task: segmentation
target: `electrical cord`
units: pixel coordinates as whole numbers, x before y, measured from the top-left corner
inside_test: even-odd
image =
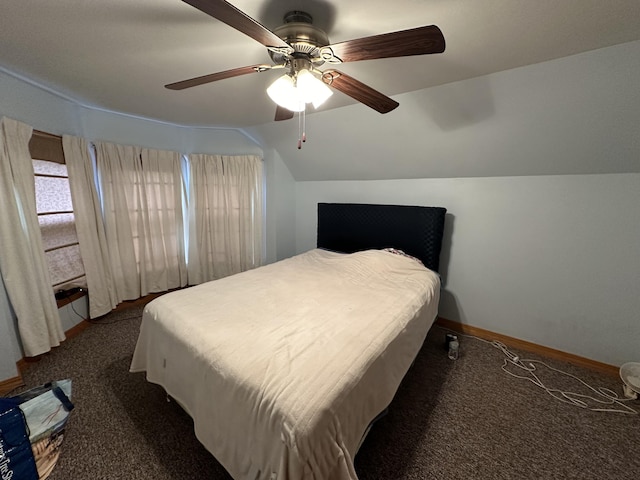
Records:
[[[88,322],[94,325],[110,325],[118,323],[124,321],[138,318],[142,315],[140,314],[109,321],[94,320],[86,316],[86,318],[82,315],[75,309],[74,302],[71,302],[70,304],[73,312],[80,318],[84,321]]]
[[[501,368],[505,372],[511,376],[529,381],[543,390],[552,397],[567,404],[597,412],[605,412],[637,415],[638,411],[623,403],[634,400],[629,398],[621,398],[616,392],[604,387],[595,388],[576,376],[553,367],[542,361],[530,359],[522,359],[517,355],[509,350],[503,342],[486,340],[472,335],[456,333],[457,335],[474,339],[488,344],[501,351],[506,357]],[[538,369],[536,365],[545,367],[550,370],[574,379],[599,397],[589,395],[565,391],[545,385],[537,373]],[[521,374],[515,373],[509,370],[510,366],[520,370]]]
[[[137,319],[141,317],[140,313],[139,315],[135,315],[127,317],[117,319],[117,320],[108,321],[94,320],[89,319],[88,322],[95,325],[111,325],[119,323],[125,321],[130,320]]]
[[[88,317],[86,318],[82,315],[75,309],[74,302],[70,302],[71,307],[73,312],[84,321],[90,321],[90,319]]]

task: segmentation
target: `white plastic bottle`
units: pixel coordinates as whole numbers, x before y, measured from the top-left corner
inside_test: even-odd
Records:
[[[449,342],[448,357],[449,359],[453,360],[457,360],[459,355],[459,343],[456,336]]]

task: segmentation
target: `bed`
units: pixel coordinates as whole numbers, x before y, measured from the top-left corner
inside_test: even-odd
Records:
[[[299,480],[303,479],[356,480],[353,459],[373,420],[389,406],[400,383],[417,354],[437,314],[440,284],[437,272],[445,217],[445,208],[383,205],[318,203],[317,248],[276,263],[159,297],[146,306],[130,371],[146,372],[147,380],[160,385],[193,417],[196,436],[236,480]]]

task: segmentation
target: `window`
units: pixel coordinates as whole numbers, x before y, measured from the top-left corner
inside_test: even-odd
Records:
[[[30,145],[33,161],[36,196],[36,206],[42,237],[43,245],[50,273],[53,288],[55,292],[76,287],[86,287],[86,280],[77,237],[67,169],[62,153],[61,140],[57,137],[34,132],[34,136]],[[60,144],[59,155],[56,148],[39,148],[33,144],[37,142],[37,135],[51,146],[56,139]]]
[[[189,206],[191,210],[189,216],[189,283],[196,284],[219,278],[259,266],[262,260],[262,159],[252,155],[230,157],[221,155],[193,154],[190,158],[190,193]]]

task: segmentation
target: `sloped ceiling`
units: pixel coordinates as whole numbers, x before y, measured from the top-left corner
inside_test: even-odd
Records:
[[[640,40],[537,64],[398,95],[394,97],[400,104],[400,108],[381,116],[362,105],[353,105],[308,116],[306,122],[307,141],[297,150],[298,122],[271,122],[246,130],[263,144],[279,152],[296,180],[362,180],[587,174],[640,173],[640,89],[636,86],[640,73]]]
[[[3,0],[1,10],[0,65],[88,105],[184,125],[214,125],[240,127],[262,124],[273,120],[274,106],[265,93],[265,88],[279,74],[275,72],[248,75],[178,92],[165,89],[163,85],[188,78],[242,66],[270,62],[266,49],[259,43],[179,0],[59,0],[48,2],[27,2],[23,0]],[[231,3],[272,30],[282,23],[282,16],[289,10],[305,10],[313,16],[316,25],[326,30],[332,43],[424,25],[437,24],[446,37],[447,47],[445,54],[344,64],[340,69],[391,96],[634,40],[640,39],[640,3],[636,0],[420,0],[348,0],[236,0]],[[331,109],[354,102],[338,92],[322,110]]]
[[[297,180],[371,178],[411,178],[425,176],[458,176],[596,172],[600,167],[587,160],[588,166],[535,163],[515,168],[502,150],[497,160],[473,163],[455,142],[471,142],[471,137],[431,136],[432,143],[416,143],[416,137],[435,126],[442,132],[458,132],[484,118],[490,119],[498,106],[493,96],[497,85],[511,92],[513,83],[491,74],[640,40],[640,3],[636,0],[420,0],[348,0],[237,0],[230,2],[270,29],[282,24],[282,16],[289,10],[303,10],[313,15],[315,24],[327,31],[331,43],[430,24],[439,25],[448,43],[444,54],[358,62],[341,65],[340,69],[401,102],[399,108],[383,116],[338,92],[317,112],[310,112],[306,118],[310,141],[300,153],[291,150],[297,135],[297,121],[273,122],[275,107],[264,91],[279,73],[271,72],[247,75],[181,91],[166,90],[164,84],[227,69],[270,61],[264,46],[179,0],[58,0],[54,2],[26,2],[22,0],[2,0],[0,20],[0,70],[42,86],[83,105],[184,126],[215,126],[241,128],[267,147],[278,151]],[[384,153],[384,168],[355,161],[341,162],[340,155],[370,156]],[[623,164],[606,167],[606,171],[634,171],[626,159]],[[466,163],[456,170],[451,159],[464,153]],[[381,150],[373,138],[385,137],[388,146]],[[573,89],[568,80],[549,88]],[[392,170],[388,158],[399,155]],[[429,125],[424,124],[425,111],[431,118]],[[490,133],[476,128],[474,135]],[[405,146],[411,155],[401,157]],[[491,147],[487,147],[486,158],[491,158]],[[504,132],[504,124],[492,125]],[[370,145],[364,151],[354,146]],[[505,151],[517,151],[515,144]],[[530,109],[531,102],[519,106]]]

